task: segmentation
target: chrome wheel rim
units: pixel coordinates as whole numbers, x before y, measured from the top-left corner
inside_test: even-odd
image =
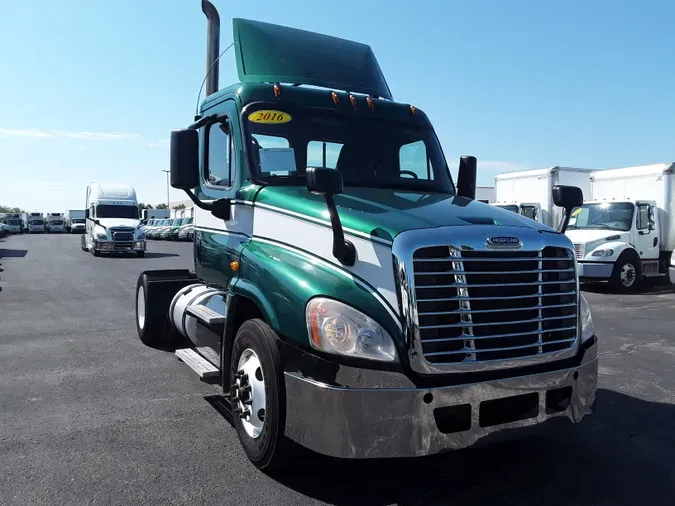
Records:
[[[137,316],[139,328],[142,330],[144,328],[145,318],[145,308],[144,291],[144,287],[141,285],[139,288],[137,295]]]
[[[636,271],[634,266],[629,263],[625,263],[622,268],[620,276],[621,282],[625,287],[629,287],[633,285],[635,281],[636,277]]]
[[[231,391],[231,398],[235,416],[239,416],[245,431],[252,439],[257,439],[263,431],[266,414],[266,404],[265,381],[261,362],[257,354],[252,349],[248,348],[241,353]]]

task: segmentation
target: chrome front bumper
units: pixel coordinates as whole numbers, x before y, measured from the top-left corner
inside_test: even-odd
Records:
[[[675,284],[675,266],[671,266],[670,268],[669,266],[669,278],[671,283]]]
[[[599,279],[607,279],[611,278],[615,264],[611,263],[589,262],[578,261],[577,266],[577,273],[580,278]]]
[[[494,433],[540,424],[551,418],[564,416],[576,424],[594,411],[598,369],[597,341],[587,349],[579,366],[544,373],[478,383],[431,388],[350,388],[329,386],[290,372],[285,373],[287,413],[285,433],[289,438],[318,453],[343,458],[379,458],[423,456],[471,446]]]
[[[146,244],[145,240],[141,241],[136,241],[132,243],[115,243],[111,241],[101,241],[95,240],[94,245],[95,249],[102,252],[127,252],[146,251]]]

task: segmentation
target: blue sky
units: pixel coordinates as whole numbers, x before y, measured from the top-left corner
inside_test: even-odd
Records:
[[[354,3],[317,0],[274,0],[235,1],[214,0],[222,19],[222,49],[232,41],[231,17],[244,17],[302,28],[369,43],[376,53],[395,98],[425,110],[434,124],[451,168],[462,154],[473,154],[479,159],[479,184],[491,184],[495,173],[518,169],[560,165],[600,168],[675,161],[675,37],[672,31],[675,8],[674,2],[494,0],[461,1],[451,0],[400,1],[364,0]],[[168,166],[168,132],[191,122],[205,65],[205,20],[198,0],[58,0],[0,0],[0,203],[45,211],[83,207],[86,186],[91,180],[125,181],[135,186],[140,200],[155,204],[166,200],[165,174],[160,171]],[[237,80],[231,51],[221,63],[221,86]],[[172,199],[183,199],[182,193],[172,190]]]

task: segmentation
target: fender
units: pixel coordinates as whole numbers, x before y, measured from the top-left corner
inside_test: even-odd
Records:
[[[633,245],[622,241],[611,241],[600,244],[592,250],[586,253],[583,261],[596,262],[609,262],[613,263],[617,261],[621,254],[625,251],[630,249],[636,251]],[[595,250],[601,250],[612,249],[615,253],[610,257],[593,257],[592,254]]]
[[[324,296],[338,300],[357,309],[376,321],[388,332],[400,348],[399,352],[403,351],[403,337],[400,324],[392,308],[387,305],[376,290],[346,271],[306,252],[279,243],[255,238],[242,250],[240,264],[240,277],[233,283],[232,290],[234,294],[248,297],[257,303],[269,325],[277,332],[304,349],[309,345],[305,316],[305,307],[313,296]]]

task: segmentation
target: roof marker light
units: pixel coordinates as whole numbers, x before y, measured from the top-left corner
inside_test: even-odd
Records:
[[[350,101],[353,107],[356,107],[356,98],[351,94],[349,95]]]
[[[339,97],[337,93],[333,91],[331,94],[334,104],[338,104],[339,102]]]
[[[375,105],[374,107],[374,103],[371,97],[367,97],[366,100],[367,104],[371,111],[374,111]]]
[[[281,89],[279,84],[274,84],[274,93],[276,98],[280,98],[281,93]]]
[[[417,115],[417,109],[412,105],[410,105],[410,109],[413,115]]]

